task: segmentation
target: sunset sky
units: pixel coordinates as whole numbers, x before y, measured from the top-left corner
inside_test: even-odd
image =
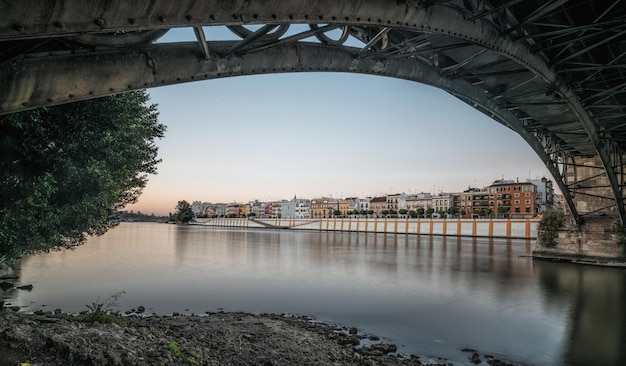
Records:
[[[158,104],[161,122],[168,126],[165,138],[158,141],[161,162],[157,175],[149,176],[149,182],[138,202],[125,209],[158,214],[173,212],[178,200],[213,202],[290,199],[295,195],[302,198],[361,196],[372,196],[390,193],[445,192],[461,191],[470,186],[484,187],[497,179],[525,179],[545,176],[552,179],[544,165],[520,136],[443,91],[418,83],[376,76],[333,73],[296,73],[247,76],[197,82],[149,89],[152,103]],[[185,30],[166,35],[162,41],[188,40],[193,37]]]

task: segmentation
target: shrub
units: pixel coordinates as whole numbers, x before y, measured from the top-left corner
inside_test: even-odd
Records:
[[[544,212],[543,217],[538,226],[538,237],[543,245],[547,247],[553,247],[557,244],[555,240],[558,236],[558,232],[563,225],[565,221],[565,216],[563,212],[559,210],[555,209],[551,209]]]

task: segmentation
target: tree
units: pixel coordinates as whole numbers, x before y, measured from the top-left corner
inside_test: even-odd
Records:
[[[410,210],[408,213],[411,219],[412,218],[417,218],[418,215],[416,211],[414,210]]]
[[[147,181],[147,174],[155,174],[158,162],[154,139],[163,137],[166,127],[158,122],[156,105],[148,105],[149,97],[144,90],[52,107],[0,116],[0,226],[0,259],[11,260],[25,254],[82,244],[88,235],[101,235],[116,224],[115,212],[136,201]]]
[[[423,207],[418,207],[416,211],[417,215],[420,216],[424,215],[425,211]]]
[[[398,212],[400,215],[406,215],[408,211],[409,210],[402,208],[404,209],[399,209]]]
[[[188,223],[194,216],[191,206],[186,200],[180,200],[182,201],[178,201],[176,208],[175,215],[176,221],[180,223]]]
[[[432,207],[428,207],[425,212],[428,217],[432,217],[431,216],[434,212],[435,211]]]
[[[458,211],[458,208],[455,206],[450,206],[447,210],[447,214],[451,215],[452,216],[456,215]]]
[[[337,209],[338,210],[334,210],[333,213],[334,216],[339,216],[341,215],[341,211]]]

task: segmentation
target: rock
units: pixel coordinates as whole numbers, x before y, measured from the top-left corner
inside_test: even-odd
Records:
[[[472,353],[472,356],[469,357],[470,362],[475,363],[473,364],[478,364],[482,362],[478,353],[476,352]]]
[[[349,330],[349,334],[352,335],[356,335],[358,333],[358,329],[355,327],[351,327]]]
[[[4,291],[5,291],[14,287],[15,286],[11,283],[7,282],[1,282],[0,284],[0,288]]]
[[[137,313],[141,313],[140,314],[145,312],[145,310],[146,310],[144,306],[139,306],[137,309]]]
[[[19,279],[19,276],[14,274],[8,274],[0,276],[0,280],[14,280]]]
[[[15,287],[20,290],[24,290],[31,291],[33,289],[33,285],[31,284],[27,285],[19,286]]]
[[[370,346],[370,349],[379,351],[385,354],[396,352],[397,352],[397,346],[393,344],[382,343],[378,343]]]

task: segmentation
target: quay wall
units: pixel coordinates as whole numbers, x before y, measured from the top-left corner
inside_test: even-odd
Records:
[[[338,218],[316,219],[262,219],[256,218],[252,219],[244,218],[196,218],[192,224],[215,227],[254,228],[284,229],[299,230],[328,231],[401,234],[452,236],[536,239],[539,219],[433,219],[427,218],[417,219],[395,218]]]

